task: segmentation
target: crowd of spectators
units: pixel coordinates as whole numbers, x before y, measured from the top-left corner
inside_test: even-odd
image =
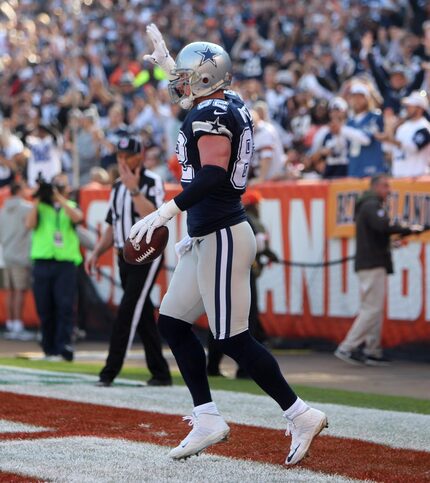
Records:
[[[0,10],[0,104],[1,111],[0,154],[0,186],[9,184],[17,173],[33,187],[40,173],[48,180],[61,171],[72,172],[73,159],[79,158],[81,186],[95,180],[92,175],[109,180],[103,168],[115,176],[115,147],[121,135],[135,135],[151,153],[149,164],[167,181],[176,181],[175,170],[167,169],[175,155],[176,136],[185,112],[170,103],[164,72],[141,59],[153,50],[145,33],[145,26],[152,21],[159,27],[173,56],[190,41],[204,40],[221,44],[232,56],[234,67],[233,89],[240,93],[254,112],[256,128],[256,154],[251,172],[255,183],[268,179],[289,179],[371,175],[383,171],[392,173],[391,159],[404,160],[420,150],[420,168],[393,170],[401,176],[426,174],[429,167],[430,126],[426,118],[428,104],[426,92],[430,90],[430,2],[414,0],[267,0],[242,3],[234,0],[186,0],[182,1],[144,0],[12,0],[2,3]],[[396,134],[405,120],[410,122],[413,109],[418,130],[411,127],[406,147]]]

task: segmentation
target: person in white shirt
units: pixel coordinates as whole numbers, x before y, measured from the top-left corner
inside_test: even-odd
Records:
[[[250,183],[254,184],[277,178],[283,174],[285,165],[286,159],[280,135],[276,128],[271,122],[264,118],[264,111],[256,105],[252,113],[254,125],[254,153],[251,164]],[[267,109],[266,105],[263,106]]]
[[[401,124],[394,133],[394,129],[389,125],[385,132],[380,135],[380,140],[384,141],[393,145],[392,171],[392,177],[418,177],[429,173],[430,155],[430,122],[425,118],[424,114],[429,108],[429,101],[425,91],[414,91],[408,96],[402,99],[402,103],[406,108],[407,114],[406,121]]]
[[[352,143],[363,145],[369,142],[367,135],[360,130],[346,125],[348,106],[347,102],[341,97],[334,97],[329,104],[329,123],[325,126],[321,127],[315,135],[310,152],[309,161],[310,166],[314,166],[324,160],[325,166],[323,177],[327,179],[331,179],[345,177],[348,175],[349,150]]]
[[[34,339],[34,334],[26,330],[22,321],[22,317],[25,293],[31,288],[30,263],[29,255],[30,251],[30,233],[25,224],[25,220],[33,205],[26,201],[23,183],[12,182],[10,186],[10,196],[0,210],[0,243],[2,247],[4,265],[3,272],[3,281],[6,292],[6,310],[7,316],[5,338],[9,339],[26,340]]]
[[[50,129],[41,123],[26,139],[26,144],[30,151],[30,155],[27,166],[27,180],[29,187],[35,187],[40,175],[46,182],[50,182],[52,178],[61,172],[61,154],[54,136]]]
[[[24,145],[18,137],[12,134],[4,121],[0,123],[0,187],[8,185],[12,183],[17,166],[21,162],[25,162],[25,158],[26,158]]]

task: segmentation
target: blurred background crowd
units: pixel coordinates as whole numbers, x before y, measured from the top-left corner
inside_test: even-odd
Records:
[[[403,155],[396,152],[396,133],[410,118],[426,123],[428,103],[426,93],[430,88],[430,10],[430,2],[422,0],[294,0],[259,0],[242,4],[236,1],[164,0],[7,0],[0,4],[0,186],[9,185],[17,173],[33,187],[40,172],[48,180],[61,171],[68,172],[75,188],[92,182],[108,184],[116,177],[115,146],[122,135],[131,134],[139,138],[145,148],[145,163],[168,181],[178,180],[175,165],[175,143],[180,124],[185,114],[179,107],[170,104],[164,72],[141,60],[143,55],[152,51],[144,28],[150,21],[158,25],[173,56],[187,43],[202,39],[220,44],[230,53],[234,64],[234,82],[232,88],[241,94],[253,111],[256,128],[256,155],[252,173],[253,181],[371,175],[382,171],[401,176],[426,174],[430,157],[427,143],[423,144],[423,161],[418,169],[393,170],[392,160]]]

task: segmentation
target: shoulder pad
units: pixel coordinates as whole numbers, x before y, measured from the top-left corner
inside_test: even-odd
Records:
[[[231,98],[235,98],[240,100],[243,101],[243,100],[240,94],[232,90],[225,90],[224,93],[227,96]]]
[[[190,120],[193,134],[198,137],[205,134],[223,135],[232,139],[233,135],[229,128],[229,116],[228,105],[217,106],[213,104],[211,99],[211,106],[208,105],[203,108],[195,110]]]
[[[422,149],[427,146],[430,142],[430,132],[428,128],[429,127],[424,127],[418,130],[417,130],[413,136],[413,142],[415,143],[419,150]]]

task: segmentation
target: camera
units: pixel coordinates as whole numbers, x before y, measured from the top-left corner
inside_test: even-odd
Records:
[[[33,193],[33,198],[38,198],[42,202],[48,204],[53,204],[53,196],[54,192],[52,183],[46,181],[41,172],[39,172],[36,182],[38,186],[38,188],[34,194]]]
[[[52,205],[54,204],[54,189],[62,194],[64,193],[65,186],[59,183],[53,182],[55,183],[48,182],[43,176],[40,171],[36,180],[37,184],[38,184],[38,188],[32,197],[34,198],[38,198],[41,202]]]

